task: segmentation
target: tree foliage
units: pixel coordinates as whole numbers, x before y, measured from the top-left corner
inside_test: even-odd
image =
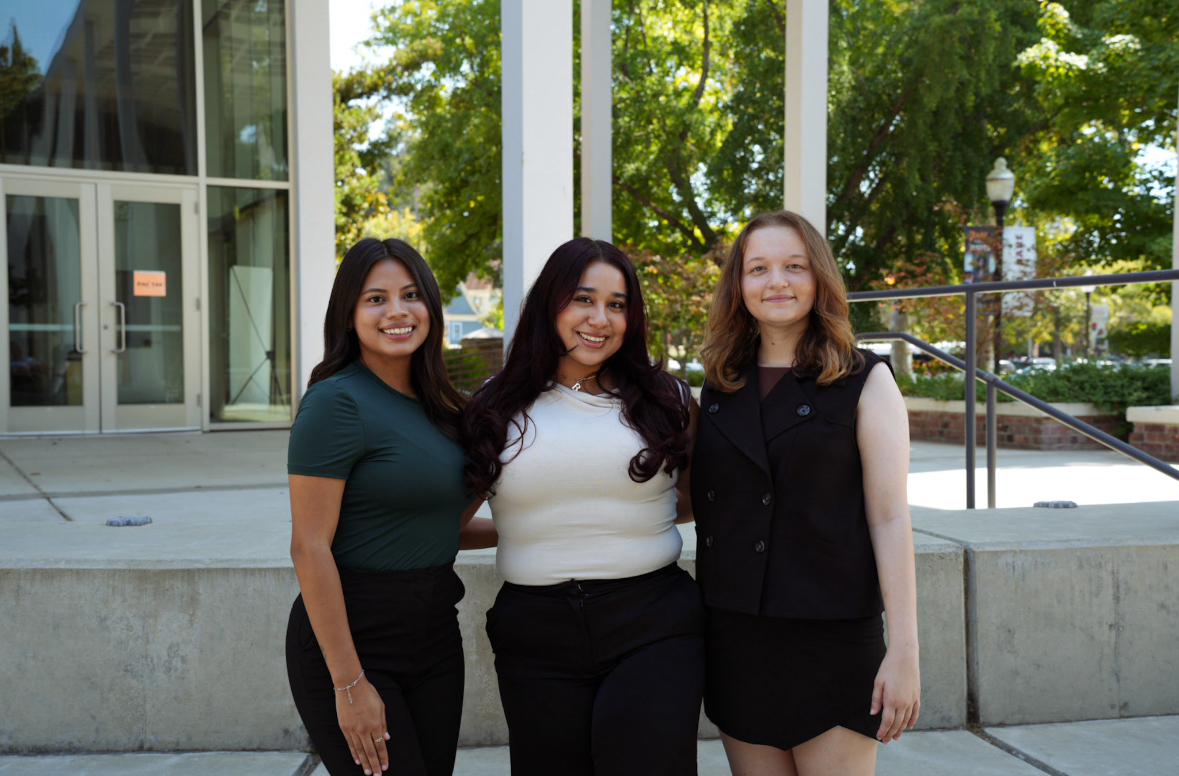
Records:
[[[1174,150],[1176,101],[1179,90],[1179,6],[1172,0],[1100,0],[1096,2],[1043,3],[1038,25],[1041,38],[1019,55],[1017,66],[1034,79],[1033,96],[1045,118],[1021,145],[1021,195],[1030,213],[1068,219],[1073,230],[1064,241],[1078,261],[1087,265],[1129,260],[1142,268],[1162,268],[1170,265],[1174,169],[1164,170],[1145,165],[1141,152],[1147,145]]]
[[[1179,92],[1179,14],[1174,0],[1073,0],[1033,3],[1022,0],[831,0],[828,116],[828,236],[853,288],[882,287],[886,277],[953,282],[961,277],[964,223],[985,223],[990,212],[983,181],[996,156],[1006,156],[1019,179],[1010,218],[1042,227],[1040,258],[1067,272],[1118,262],[1156,268],[1169,258],[1172,178],[1142,161],[1144,147],[1174,148],[1175,95]],[[674,276],[725,245],[749,216],[782,205],[786,0],[614,0],[613,13],[614,241],[631,247],[650,277],[665,270],[674,277],[650,288],[656,296],[675,284]],[[500,19],[496,0],[394,0],[376,13],[372,45],[393,51],[388,63],[340,78],[337,117],[342,230],[403,206],[410,191],[419,191],[422,248],[446,290],[473,271],[494,277],[501,257]],[[1051,333],[1060,343],[1071,341],[1072,300],[1042,300],[1037,321],[1012,323],[1011,335]],[[383,137],[371,141],[362,136],[377,99],[396,105],[400,112]],[[947,308],[928,321],[948,330],[955,313]],[[395,162],[382,168],[377,158],[396,149]],[[575,96],[581,72],[574,61]],[[574,58],[580,54],[574,21]],[[575,154],[580,146],[575,112]]]

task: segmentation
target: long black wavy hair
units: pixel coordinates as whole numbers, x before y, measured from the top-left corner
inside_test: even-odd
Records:
[[[333,375],[360,357],[359,339],[352,327],[355,310],[369,272],[378,262],[390,259],[401,262],[413,277],[427,307],[430,325],[425,341],[411,356],[410,367],[411,383],[430,421],[448,437],[458,440],[465,399],[451,384],[442,354],[444,329],[443,308],[437,282],[427,263],[415,249],[401,240],[366,237],[360,240],[347,251],[338,269],[333,285],[324,322],[325,353],[322,361],[312,370],[308,387]]]
[[[529,291],[501,371],[481,386],[470,398],[463,418],[461,438],[469,458],[464,472],[468,486],[482,497],[491,497],[502,472],[501,456],[508,444],[509,424],[514,424],[520,436],[520,449],[529,420],[527,410],[543,391],[551,389],[559,358],[568,353],[553,324],[559,312],[571,302],[584,270],[592,263],[605,262],[619,269],[625,278],[628,301],[626,309],[627,327],[621,347],[601,367],[615,379],[612,393],[622,399],[624,421],[641,436],[645,445],[631,460],[627,471],[634,482],[646,482],[662,470],[670,474],[687,464],[689,437],[689,410],[681,383],[652,362],[648,352],[646,315],[636,271],[627,256],[610,243],[579,237],[560,246],[551,255]]]

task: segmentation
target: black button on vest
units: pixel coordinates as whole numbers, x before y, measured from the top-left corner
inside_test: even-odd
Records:
[[[757,540],[755,543],[754,548],[757,553],[761,553],[765,552],[766,546],[763,540]]]
[[[768,506],[772,500],[772,495],[768,492],[763,494],[761,501],[763,504]]]
[[[797,407],[796,411],[799,416],[806,416],[810,414],[812,410],[809,405],[804,404]]]
[[[713,537],[710,535],[706,537],[705,542],[706,547],[712,547],[713,543]]]
[[[715,490],[709,490],[706,495],[709,502],[715,502]]]
[[[718,403],[714,403],[708,407],[708,412],[713,415],[719,411],[720,407]]]

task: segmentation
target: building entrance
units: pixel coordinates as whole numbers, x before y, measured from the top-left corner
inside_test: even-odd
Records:
[[[197,196],[197,186],[55,181],[6,175],[0,178],[0,194],[5,216],[0,221],[0,253],[7,270],[0,278],[0,319],[7,325],[0,352],[8,354],[9,375],[0,382],[0,433],[87,433],[200,428],[201,355]]]

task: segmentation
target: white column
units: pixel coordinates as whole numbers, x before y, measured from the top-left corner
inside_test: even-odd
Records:
[[[612,78],[611,23],[612,0],[581,0],[581,235],[612,242],[612,134],[611,122]]]
[[[329,9],[327,0],[301,0],[288,4],[288,22],[291,26],[289,59],[291,76],[292,122],[292,242],[294,265],[292,302],[294,306],[295,336],[296,401],[301,397],[312,369],[323,357],[323,322],[335,273],[334,196],[333,93],[328,41]]]
[[[571,0],[503,0],[502,5],[503,259],[505,346],[513,333],[524,296],[551,252],[573,236],[573,21]]]
[[[786,71],[784,185],[785,208],[800,213],[825,234],[826,223],[827,151],[828,13],[828,0],[788,0],[786,23]]]
[[[1172,282],[1172,308],[1171,341],[1170,355],[1172,360],[1171,371],[1171,399],[1179,405],[1179,282]],[[1177,154],[1176,165],[1176,176],[1175,207],[1173,213],[1173,234],[1172,265],[1173,269],[1179,269],[1179,154]],[[1176,129],[1177,149],[1179,149],[1179,125]]]

